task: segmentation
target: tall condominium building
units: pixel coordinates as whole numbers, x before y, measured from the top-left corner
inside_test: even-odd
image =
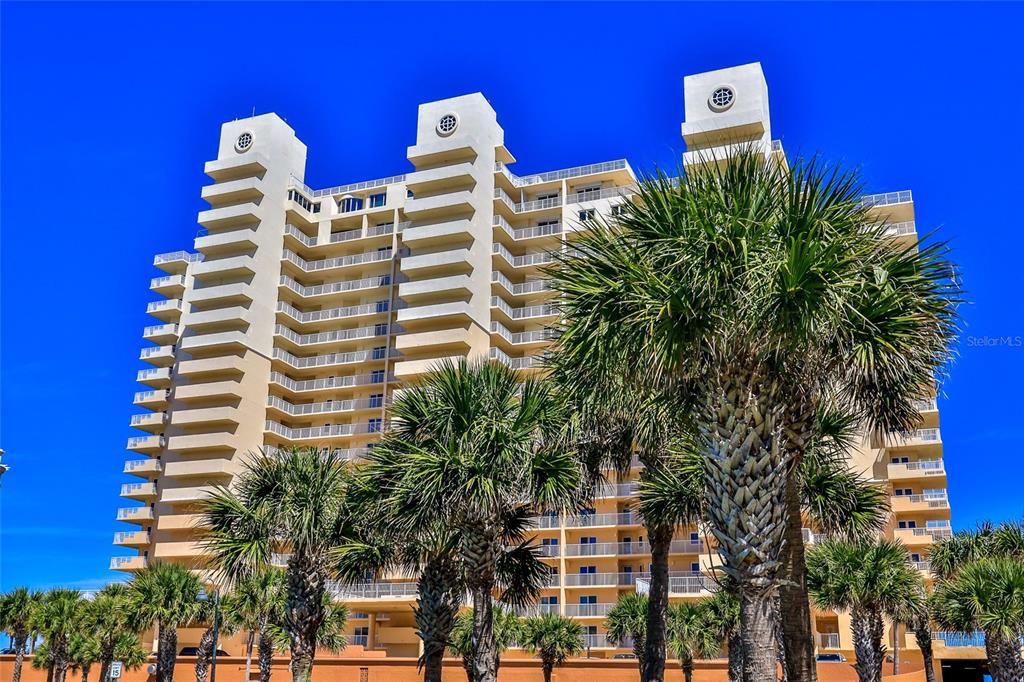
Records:
[[[200,194],[210,207],[197,215],[202,229],[191,250],[157,255],[153,264],[163,272],[149,283],[155,297],[146,310],[157,322],[143,330],[142,369],[131,425],[145,433],[128,441],[128,450],[140,457],[126,462],[124,471],[140,481],[123,485],[121,496],[144,503],[120,509],[117,518],[135,529],[117,533],[114,543],[137,553],[113,558],[112,568],[134,572],[153,560],[203,565],[195,505],[214,485],[230,483],[249,452],[299,445],[336,449],[357,460],[380,435],[391,393],[417,379],[440,358],[487,357],[527,374],[536,371],[556,317],[553,294],[541,271],[555,250],[567,248],[593,215],[613,215],[638,180],[629,161],[619,159],[518,176],[497,115],[480,93],[419,105],[414,143],[407,150],[407,173],[313,190],[305,181],[306,147],[283,120],[272,113],[223,124],[216,157],[204,166],[211,181]],[[603,619],[619,595],[642,585],[649,569],[649,548],[633,505],[634,483],[626,478],[604,486],[593,506],[572,516],[537,518],[537,541],[551,570],[550,584],[533,612],[555,611],[579,619],[585,628],[590,655],[611,656],[616,650],[605,634]],[[921,429],[881,442],[865,441],[853,457],[853,467],[886,484],[892,495],[891,535],[906,543],[924,571],[933,539],[949,534],[950,515],[935,400],[921,403]],[[767,86],[759,64],[751,64],[684,78],[686,163],[698,163],[706,153],[725,158],[740,144],[758,146],[784,163],[782,147],[771,135]],[[397,655],[416,655],[419,649],[411,612],[416,589],[412,577],[381,576],[378,580],[338,588],[336,596],[352,605],[352,644]],[[673,600],[707,596],[713,563],[697,528],[681,530],[672,547],[670,589]],[[863,197],[899,244],[917,239],[910,191]],[[814,613],[819,648],[850,652],[849,617],[844,614]]]

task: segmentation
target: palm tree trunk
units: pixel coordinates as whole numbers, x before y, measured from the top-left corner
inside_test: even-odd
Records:
[[[899,623],[894,621],[892,625],[893,641],[893,675],[899,675],[900,671],[900,666],[899,657],[900,653],[899,630]]]
[[[254,644],[255,634],[254,629],[250,628],[248,632],[246,643],[246,655],[245,676],[244,678],[245,682],[251,682],[251,667]]]
[[[54,682],[55,670],[54,664],[51,662],[47,668],[47,682]]]
[[[169,626],[165,627],[161,626],[159,632],[157,659],[157,669],[156,682],[173,682],[174,667],[176,662],[178,637],[176,628]]]
[[[855,668],[857,672],[859,682],[881,682],[884,656],[882,639],[884,632],[884,624],[881,614],[854,609],[851,614],[853,641],[856,658]]]
[[[197,652],[195,666],[195,673],[197,682],[206,682],[209,673],[209,669],[212,656],[213,640],[213,631],[211,627],[204,631],[197,648]]]
[[[752,590],[741,585],[740,603],[741,619],[741,642],[743,653],[743,682],[763,682],[776,679],[777,665],[777,652],[772,621],[771,597]]]
[[[113,660],[113,651],[116,644],[116,638],[112,637],[103,642],[100,664],[99,678],[99,682],[107,682],[108,677],[111,664]]]
[[[553,664],[547,660],[542,663],[543,674],[544,678],[544,682],[551,682],[553,668]]]
[[[783,624],[781,621],[781,600],[780,595],[776,594],[772,601],[772,622],[777,654],[777,661],[781,669],[781,676],[779,682],[788,682],[789,678],[788,674],[785,638],[783,630]]]
[[[1021,655],[1019,642],[1009,640],[998,634],[992,634],[985,632],[986,652],[989,663],[989,670],[994,682],[1017,682],[1024,679],[1024,659]]]
[[[796,467],[793,468],[787,478],[785,503],[786,507],[785,545],[782,551],[779,579],[780,587],[780,617],[784,646],[784,661],[786,676],[790,682],[817,682],[811,614],[807,589],[805,551],[803,542],[800,489]]]
[[[313,664],[315,659],[317,636],[325,615],[323,603],[326,592],[326,579],[321,569],[308,560],[301,561],[293,555],[286,573],[286,586],[287,604],[285,618],[290,633],[291,667],[293,682],[311,682]]]
[[[15,640],[14,644],[16,650],[14,668],[12,678],[12,682],[20,682],[22,668],[24,660],[27,637],[26,635],[22,635]]]
[[[425,670],[424,682],[441,682],[443,659],[451,631],[460,606],[461,598],[460,590],[456,587],[461,584],[456,563],[447,556],[441,556],[427,563],[422,572],[418,581],[418,598],[414,613],[414,617],[424,650],[421,662]]]
[[[685,682],[692,682],[693,678],[693,672],[694,666],[692,660],[681,664],[684,676]]]
[[[925,618],[917,620],[914,624],[914,632],[916,642],[922,654],[926,677],[926,682],[936,682],[934,667],[931,630],[928,620]]]
[[[274,645],[270,635],[261,629],[258,644],[258,652],[260,676],[260,682],[269,682],[271,677],[274,649]]]
[[[650,524],[645,524],[651,551],[650,575],[646,635],[641,666],[641,682],[663,682],[665,674],[666,642],[666,623],[668,603],[668,559],[674,528],[670,526]]]
[[[91,668],[91,664],[86,663],[82,667],[81,682],[88,682],[88,679]]]
[[[491,589],[477,585],[473,590],[473,652],[472,671],[474,682],[496,682],[497,678],[495,645],[493,626],[492,596]]]
[[[743,674],[743,650],[738,628],[728,638],[728,676],[729,682],[742,682]]]

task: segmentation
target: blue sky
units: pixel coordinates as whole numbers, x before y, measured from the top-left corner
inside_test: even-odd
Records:
[[[815,152],[862,167],[870,191],[914,190],[919,229],[937,227],[951,241],[971,303],[964,307],[965,332],[940,404],[954,525],[1024,516],[1024,482],[1019,451],[1024,428],[1024,347],[997,339],[1024,336],[1019,197],[1022,152],[1019,28],[1024,22],[1022,4],[541,4],[364,5],[3,3],[0,13],[0,120],[2,255],[0,442],[12,467],[0,490],[0,587],[96,586],[116,575],[108,571],[123,464],[143,327],[154,254],[190,247],[197,228],[203,162],[214,158],[220,122],[272,110],[286,118],[309,148],[306,184],[321,187],[406,172],[405,147],[413,143],[416,106],[423,102],[482,90],[497,111],[520,174],[625,157],[637,167],[670,162],[681,149],[682,75],[760,60],[769,82],[774,135],[791,151]]]

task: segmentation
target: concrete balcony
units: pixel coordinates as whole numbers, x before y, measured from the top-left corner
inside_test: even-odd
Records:
[[[399,296],[406,302],[411,304],[419,300],[437,300],[438,296],[453,297],[468,297],[472,290],[472,279],[466,275],[453,275],[445,277],[441,277],[405,282],[399,285]]]
[[[394,223],[387,223],[349,230],[331,233],[328,244],[335,244],[351,242],[365,239],[368,240],[374,240],[379,243],[382,239],[381,238],[389,237],[394,234],[396,230],[401,231],[407,227],[410,223],[408,222],[398,223],[397,227]]]
[[[242,357],[231,355],[180,361],[177,366],[177,374],[188,378],[193,382],[200,378],[216,376],[222,378],[229,376],[239,376],[243,374],[247,365]]]
[[[136,380],[153,388],[168,388],[171,384],[171,368],[167,367],[159,367],[150,369],[138,370]]]
[[[245,250],[250,250],[257,247],[256,231],[252,226],[243,228],[203,235],[195,239],[195,248],[207,257]]]
[[[465,219],[461,219],[427,224],[418,224],[405,229],[402,233],[402,240],[405,245],[415,248],[425,248],[439,246],[456,242],[465,242],[474,238],[471,221]]]
[[[152,278],[150,282],[150,290],[170,298],[180,298],[184,291],[186,282],[184,275],[176,274]]]
[[[502,264],[515,269],[538,268],[554,262],[555,258],[551,251],[542,251],[530,252],[520,256],[515,256],[503,245],[495,242],[492,246],[492,253],[495,257],[494,262],[500,265]]]
[[[219,182],[226,182],[237,179],[255,176],[264,173],[271,165],[264,155],[255,151],[249,151],[245,153],[228,156],[222,159],[206,162],[203,170],[206,175]]]
[[[295,380],[280,372],[271,372],[270,382],[279,386],[294,394],[311,394],[319,392],[329,392],[333,393],[339,390],[367,386],[383,385],[385,378],[383,372],[376,374],[363,374],[304,380]],[[393,376],[388,379],[394,380]]]
[[[272,360],[280,362],[295,369],[306,370],[336,366],[352,365],[377,360],[382,361],[388,357],[397,357],[394,353],[389,353],[385,350],[373,350],[323,354],[306,357],[299,357],[279,348],[274,348],[272,355]]]
[[[432,217],[457,212],[469,212],[474,210],[473,201],[473,195],[471,191],[461,190],[427,197],[406,199],[404,210],[405,215],[414,220],[425,220]]]
[[[171,423],[176,426],[221,426],[236,425],[240,423],[237,408],[229,406],[214,407],[191,409],[179,409],[172,412]]]
[[[164,299],[166,300],[154,301],[147,304],[146,313],[165,322],[176,322],[180,319],[183,308],[182,301],[178,299]]]
[[[256,273],[255,260],[250,256],[245,255],[241,256],[234,256],[205,261],[194,266],[192,273],[197,280],[214,282],[218,279],[250,276]]]
[[[418,255],[406,256],[400,260],[399,266],[403,273],[422,276],[431,275],[469,273],[472,269],[469,249],[461,248]]]
[[[199,212],[197,222],[204,227],[210,230],[220,230],[235,226],[248,225],[260,222],[257,204],[250,202],[238,204],[213,208]]]
[[[219,206],[227,204],[235,204],[246,201],[254,201],[263,197],[262,179],[256,177],[248,177],[240,179],[221,182],[212,185],[204,186],[201,190],[201,198],[208,202],[211,206]]]
[[[181,349],[193,351],[201,349],[205,351],[240,352],[249,346],[248,338],[244,332],[238,331],[228,331],[223,332],[204,334],[196,334],[183,337],[180,343]]]
[[[515,214],[526,214],[534,212],[560,208],[563,204],[561,196],[543,199],[518,202],[507,194],[502,188],[495,188],[494,193],[495,205]]]
[[[110,569],[114,570],[131,572],[141,570],[147,567],[148,562],[146,557],[140,555],[136,556],[120,556],[111,558]]]
[[[635,188],[626,186],[628,187],[611,187],[588,189],[580,191],[571,192],[566,195],[566,204],[577,204],[609,199],[627,199],[635,193]]]
[[[143,331],[143,338],[157,344],[164,345],[173,344],[178,338],[178,325],[174,324],[164,324],[145,327]]]
[[[249,325],[249,312],[247,308],[240,306],[232,306],[210,310],[194,312],[189,316],[186,334],[211,333],[226,331],[235,331],[247,329]]]
[[[217,381],[215,382],[190,384],[178,386],[175,392],[175,398],[183,402],[201,402],[216,398],[243,398],[242,386],[237,381]]]
[[[276,312],[281,316],[286,316],[289,320],[303,326],[307,325],[316,327],[333,323],[339,320],[354,321],[360,318],[371,318],[380,316],[388,312],[391,304],[386,300],[374,303],[363,304],[303,312],[283,300],[278,302]]]
[[[265,423],[265,431],[276,435],[286,440],[297,441],[356,436],[379,433],[384,429],[384,425],[372,422],[341,424],[322,426],[298,428],[291,428],[268,419]]]
[[[351,584],[331,583],[328,588],[334,598],[346,601],[356,601],[382,599],[393,599],[412,600],[416,598],[418,593],[417,582],[372,582]]]
[[[914,212],[912,192],[907,190],[903,191],[865,195],[861,197],[861,205],[870,210],[873,215],[889,223],[900,223],[914,220]]]
[[[203,255],[196,253],[190,253],[186,251],[175,251],[156,255],[153,262],[154,266],[170,274],[180,274],[184,273],[190,264],[203,261]]]
[[[306,334],[299,333],[283,325],[277,324],[274,329],[274,333],[278,346],[294,350],[310,350],[355,343],[372,339],[384,339],[390,334],[398,333],[403,330],[395,324],[390,327],[385,324],[325,332]]]
[[[224,451],[234,449],[237,444],[234,435],[225,431],[220,432],[169,436],[167,443],[168,449],[191,454],[210,451]]]
[[[291,265],[302,274],[315,274],[328,273],[334,271],[342,271],[378,264],[386,264],[390,262],[393,256],[393,251],[390,247],[380,251],[368,251],[363,253],[316,260],[307,260],[287,249],[283,250],[282,260]]]
[[[605,603],[577,604],[567,603],[565,606],[565,615],[570,617],[583,618],[602,618],[607,616],[609,611],[614,607],[615,603]]]
[[[451,302],[429,305],[411,306],[403,308],[397,311],[397,321],[406,327],[413,328],[419,323],[430,322],[444,319],[466,321],[472,319],[471,309],[469,304],[465,302]]]
[[[465,187],[470,184],[475,184],[476,180],[473,173],[474,169],[472,163],[465,162],[424,170],[420,170],[407,174],[405,182],[407,189],[415,193],[433,193]]]
[[[952,537],[952,531],[950,527],[947,526],[943,527],[907,528],[898,528],[894,530],[894,537],[905,545],[909,546],[918,547],[924,545],[931,545],[941,540]]]
[[[939,428],[923,428],[904,432],[890,432],[886,439],[885,448],[892,450],[907,448],[923,449],[929,451],[935,450],[941,452],[942,441]]]
[[[458,355],[457,356],[437,357],[396,362],[394,366],[394,372],[396,379],[405,382],[413,381],[434,370],[440,362],[447,359],[457,363],[464,356]]]
[[[156,410],[161,410],[166,408],[169,395],[169,390],[151,390],[134,393],[133,404],[144,407]]]
[[[945,493],[940,493],[908,495],[898,495],[891,498],[892,511],[898,513],[941,511],[948,511],[950,507],[948,499]]]
[[[495,321],[491,323],[491,333],[497,336],[497,339],[504,341],[510,346],[527,347],[534,349],[547,347],[553,339],[557,338],[556,330],[550,328],[521,332],[513,332],[499,322]]]
[[[134,452],[145,453],[155,453],[160,451],[165,445],[165,440],[163,436],[155,435],[149,436],[128,438],[127,449]]]
[[[527,372],[538,372],[543,369],[543,362],[541,356],[533,356],[513,357],[506,354],[499,348],[492,347],[489,352],[489,358],[500,362],[510,369]]]
[[[920,460],[903,463],[888,463],[887,468],[887,476],[890,481],[900,481],[918,479],[934,479],[938,481],[945,479],[946,473],[943,459],[931,459],[927,460]]]
[[[193,541],[180,541],[176,542],[160,542],[154,548],[154,557],[158,559],[189,559],[193,562],[198,558],[205,554],[205,550],[201,542]]]
[[[152,459],[141,459],[137,460],[129,460],[125,462],[123,473],[148,478],[156,476],[161,473],[163,468],[160,460]]]
[[[279,290],[283,293],[291,292],[305,299],[311,299],[338,298],[354,292],[362,292],[391,286],[391,275],[382,275],[355,280],[342,281],[312,286],[304,286],[286,275],[282,275],[279,282]]]
[[[157,495],[156,482],[147,482],[145,483],[131,483],[122,485],[120,491],[121,497],[143,501],[149,501],[155,499]]]
[[[131,523],[140,523],[147,524],[153,521],[155,517],[152,507],[144,506],[146,507],[131,507],[118,509],[116,518],[119,521]]]
[[[531,280],[520,283],[514,283],[500,272],[492,272],[492,283],[499,294],[506,294],[515,297],[534,297],[553,294],[555,292],[547,280]]]
[[[250,286],[244,283],[221,284],[215,284],[205,287],[194,289],[191,296],[192,302],[211,306],[235,304],[242,305],[250,303],[254,300],[255,296]]]
[[[130,426],[151,433],[158,434],[164,431],[167,417],[165,412],[151,412],[132,416],[130,422]]]
[[[176,479],[199,478],[208,480],[214,478],[222,478],[233,475],[237,469],[229,459],[211,458],[197,460],[184,460],[168,463],[165,468],[167,477]]]
[[[139,547],[149,545],[151,541],[149,532],[145,531],[128,531],[124,532],[115,532],[114,537],[113,544],[120,546]]]
[[[147,347],[142,349],[139,356],[141,360],[153,365],[161,367],[168,367],[174,363],[175,357],[175,347],[172,345],[162,345],[164,346]]]
[[[496,214],[493,220],[493,226],[498,229],[497,236],[504,236],[515,242],[522,242],[547,238],[552,247],[558,243],[560,236],[565,230],[562,222],[558,223],[519,228],[513,228],[507,220],[500,215]]]
[[[171,503],[192,503],[206,499],[215,491],[215,488],[208,486],[196,486],[192,487],[166,488],[162,492],[160,498],[162,502]]]
[[[518,307],[514,307],[499,296],[491,296],[491,303],[492,314],[496,313],[499,317],[510,322],[525,320],[556,320],[559,314],[557,305],[548,303],[537,305],[530,305]]]
[[[359,411],[367,411],[380,412],[384,405],[384,397],[374,397],[362,399],[344,400],[337,400],[300,404],[294,404],[275,396],[268,396],[267,405],[269,411],[278,413],[286,417],[296,418],[306,416],[329,414],[351,413]]]

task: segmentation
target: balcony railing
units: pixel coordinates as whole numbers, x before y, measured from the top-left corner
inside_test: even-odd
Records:
[[[123,472],[128,473],[142,469],[149,469],[153,471],[158,472],[162,470],[162,466],[159,460],[149,459],[141,459],[139,460],[130,460],[125,462]]]
[[[526,332],[512,332],[506,327],[499,322],[495,321],[491,323],[491,333],[497,333],[511,344],[522,344],[540,342],[551,340],[557,337],[557,333],[555,329],[547,328]]]
[[[368,448],[322,448],[318,451],[325,457],[328,453],[339,459],[348,460],[362,459],[368,453]],[[288,450],[271,445],[265,445],[261,448],[268,457],[276,457],[284,454]]]
[[[572,617],[605,617],[614,606],[613,603],[574,604],[567,603],[565,606],[565,615]]]
[[[560,604],[542,604],[538,603],[525,606],[516,607],[512,610],[520,617],[530,617],[552,613],[556,614],[560,613]]]
[[[547,264],[554,261],[554,255],[550,252],[544,252],[528,253],[522,256],[515,256],[503,245],[495,242],[492,246],[492,253],[499,255],[511,265],[516,268]]]
[[[541,366],[541,358],[532,356],[516,357],[511,357],[498,348],[491,348],[489,352],[489,358],[500,362],[511,369],[517,370],[521,370],[533,368]]]
[[[150,534],[145,531],[126,531],[122,532],[116,532],[114,535],[114,544],[121,544],[127,542],[148,543],[150,540]]]
[[[323,402],[304,404],[293,404],[276,396],[268,396],[267,405],[293,416],[348,412],[359,409],[383,408],[384,397],[372,397],[367,399],[351,400],[335,400]]]
[[[416,582],[370,582],[350,584],[333,583],[329,588],[333,596],[340,599],[367,599],[416,597],[418,593]]]
[[[593,189],[585,190],[572,193],[567,196],[566,203],[571,204],[594,201],[603,199],[614,198],[625,198],[635,193],[635,189],[630,187],[608,187],[610,188]]]
[[[500,228],[515,241],[562,234],[564,230],[562,223],[555,223],[523,228],[513,228],[504,217],[495,214],[493,220],[493,225]]]
[[[883,206],[909,202],[913,201],[911,190],[903,191],[865,195],[861,197],[860,204],[865,207]]]
[[[322,379],[294,380],[279,372],[271,372],[270,381],[281,385],[294,392],[316,391],[378,384],[383,383],[386,377],[382,374],[367,374],[331,377]],[[393,375],[387,378],[391,381],[395,380]]]
[[[156,484],[153,482],[149,482],[145,483],[131,483],[122,485],[120,491],[120,496],[147,495],[155,495],[157,491]]]
[[[492,282],[500,285],[513,295],[524,295],[534,293],[547,292],[553,290],[550,284],[547,280],[534,280],[521,283],[512,283],[505,275],[500,272],[492,272]]]
[[[150,284],[150,289],[156,289],[171,286],[179,286],[184,287],[185,283],[185,279],[183,275],[167,275],[163,276],[157,277],[151,279]]]
[[[355,280],[342,281],[305,287],[287,275],[281,275],[279,284],[286,287],[304,297],[313,297],[368,289],[389,286],[391,282],[391,275],[383,275]]]
[[[494,198],[501,201],[515,213],[521,213],[552,208],[556,208],[562,206],[562,198],[559,196],[529,201],[515,202],[505,191],[500,188],[495,188],[494,193]]]
[[[399,357],[394,350],[389,354],[385,351],[380,352],[372,350],[325,354],[308,357],[299,357],[279,348],[274,348],[272,355],[273,359],[278,359],[294,367],[301,369],[339,365],[345,365],[374,360],[382,360],[388,357]]]
[[[381,262],[391,260],[393,253],[391,247],[383,250],[319,260],[307,261],[288,249],[284,250],[282,258],[294,264],[305,272],[316,272],[355,265]]]
[[[552,171],[520,177],[514,174],[501,162],[496,162],[495,171],[505,174],[514,186],[520,187],[606,172],[610,172],[629,168],[628,162],[624,159],[574,167],[560,170]]]
[[[343,424],[324,426],[296,428],[290,428],[268,419],[265,423],[265,430],[291,440],[301,440],[321,438],[353,436],[381,432],[385,426],[374,422],[366,423]]]
[[[204,259],[203,253],[192,253],[182,250],[173,252],[165,253],[154,256],[154,265],[158,265],[171,262],[182,261],[188,263],[199,262]]]
[[[934,539],[942,539],[952,537],[952,530],[948,527],[928,527],[924,528],[912,528],[912,535],[917,537],[930,536]]]
[[[538,317],[558,316],[558,307],[554,304],[546,304],[530,306],[516,307],[511,306],[499,296],[491,296],[491,306],[496,307],[502,311],[510,318],[516,320]]]
[[[330,234],[330,243],[337,243],[378,236],[383,236],[393,234],[396,230],[401,231],[411,225],[411,221],[407,221],[396,225],[392,223],[355,229]]]
[[[404,182],[406,178],[404,174],[373,180],[365,181],[318,190],[313,190],[299,180],[293,177],[289,177],[289,183],[293,186],[298,188],[310,197],[316,198],[366,190]]]
[[[283,325],[279,324],[274,327],[274,333],[287,339],[298,345],[313,345],[371,338],[389,335],[389,330],[387,325],[361,327],[350,329],[308,334],[300,334]],[[390,333],[394,334],[403,331],[399,325],[391,325]]]
[[[595,491],[595,497],[600,498],[623,497],[627,497],[635,495],[638,491],[639,482],[635,481],[615,484],[608,483],[600,485]]]
[[[302,323],[310,323],[340,319],[351,317],[371,315],[389,311],[389,302],[385,300],[375,303],[350,306],[307,312],[302,312],[285,302],[279,301],[277,305],[277,311],[285,314]]]

